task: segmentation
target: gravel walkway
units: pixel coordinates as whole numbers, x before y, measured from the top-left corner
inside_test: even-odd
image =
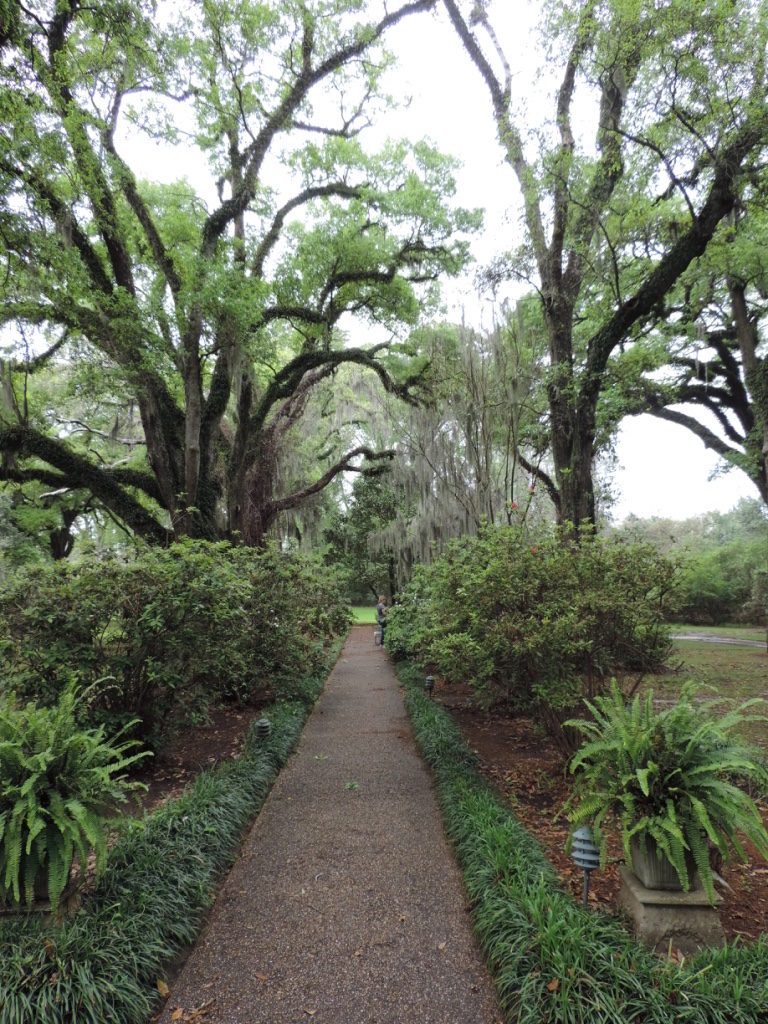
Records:
[[[500,1024],[502,1019],[491,982],[474,941],[459,872],[443,834],[434,789],[414,746],[397,679],[382,649],[373,646],[372,627],[355,627],[308,723],[298,749],[283,770],[220,893],[206,929],[171,990],[161,1021],[198,1021],[207,1024],[475,1024]]]

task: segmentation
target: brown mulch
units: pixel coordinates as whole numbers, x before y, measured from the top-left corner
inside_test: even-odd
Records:
[[[139,795],[137,812],[150,811],[179,797],[202,770],[213,767],[218,763],[234,759],[242,753],[247,732],[251,722],[262,715],[261,705],[250,707],[226,707],[210,710],[207,723],[197,726],[189,726],[176,732],[151,759],[147,759],[132,777],[147,786],[147,791]]]
[[[554,820],[569,794],[566,759],[532,719],[496,712],[490,714],[473,706],[467,688],[438,684],[436,695],[459,725],[470,746],[479,755],[483,772],[511,804],[517,817],[542,845],[566,887],[577,899],[582,900],[583,874],[565,851],[569,828],[565,817]],[[718,889],[723,898],[719,913],[727,938],[751,942],[768,929],[768,864],[756,853],[747,863],[723,866],[721,874],[732,890]],[[609,844],[609,862],[605,870],[591,872],[589,900],[592,905],[614,913],[620,885],[618,866],[623,857],[619,841]],[[768,803],[759,806],[768,827]]]

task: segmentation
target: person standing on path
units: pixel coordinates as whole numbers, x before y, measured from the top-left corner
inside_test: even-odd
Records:
[[[381,634],[381,646],[385,647],[385,634],[386,618],[388,611],[387,597],[383,595],[379,597],[376,609],[378,625],[379,625]]]

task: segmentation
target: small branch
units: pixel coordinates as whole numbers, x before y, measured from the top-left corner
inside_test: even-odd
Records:
[[[272,519],[276,514],[298,506],[310,497],[326,488],[331,481],[342,472],[348,471],[362,473],[367,471],[362,467],[353,465],[352,461],[362,456],[370,462],[392,460],[395,453],[391,450],[380,452],[375,451],[367,446],[362,445],[345,454],[342,458],[317,480],[303,489],[281,499],[274,500],[269,503],[267,518]]]

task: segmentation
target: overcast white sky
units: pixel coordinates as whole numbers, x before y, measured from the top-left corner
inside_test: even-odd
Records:
[[[427,135],[443,150],[461,158],[463,166],[457,178],[461,205],[486,207],[485,229],[472,248],[480,263],[515,245],[519,213],[519,193],[513,171],[503,161],[491,113],[489,94],[443,14],[436,18],[419,17],[408,19],[389,36],[388,44],[398,57],[398,68],[391,89],[413,96],[408,109],[391,113],[377,128],[382,134],[420,136]],[[743,473],[734,470],[712,481],[710,476],[722,462],[686,429],[645,416],[627,419],[620,430],[617,450],[619,465],[613,488],[618,499],[613,516],[619,520],[629,514],[686,518],[710,510],[728,511],[743,497],[757,498],[757,492]],[[540,102],[548,89],[537,54],[534,28],[540,7],[534,0],[493,0],[488,12],[512,67],[519,110],[534,128],[551,106]],[[451,313],[456,316],[478,304],[470,272],[459,285],[450,287]]]

